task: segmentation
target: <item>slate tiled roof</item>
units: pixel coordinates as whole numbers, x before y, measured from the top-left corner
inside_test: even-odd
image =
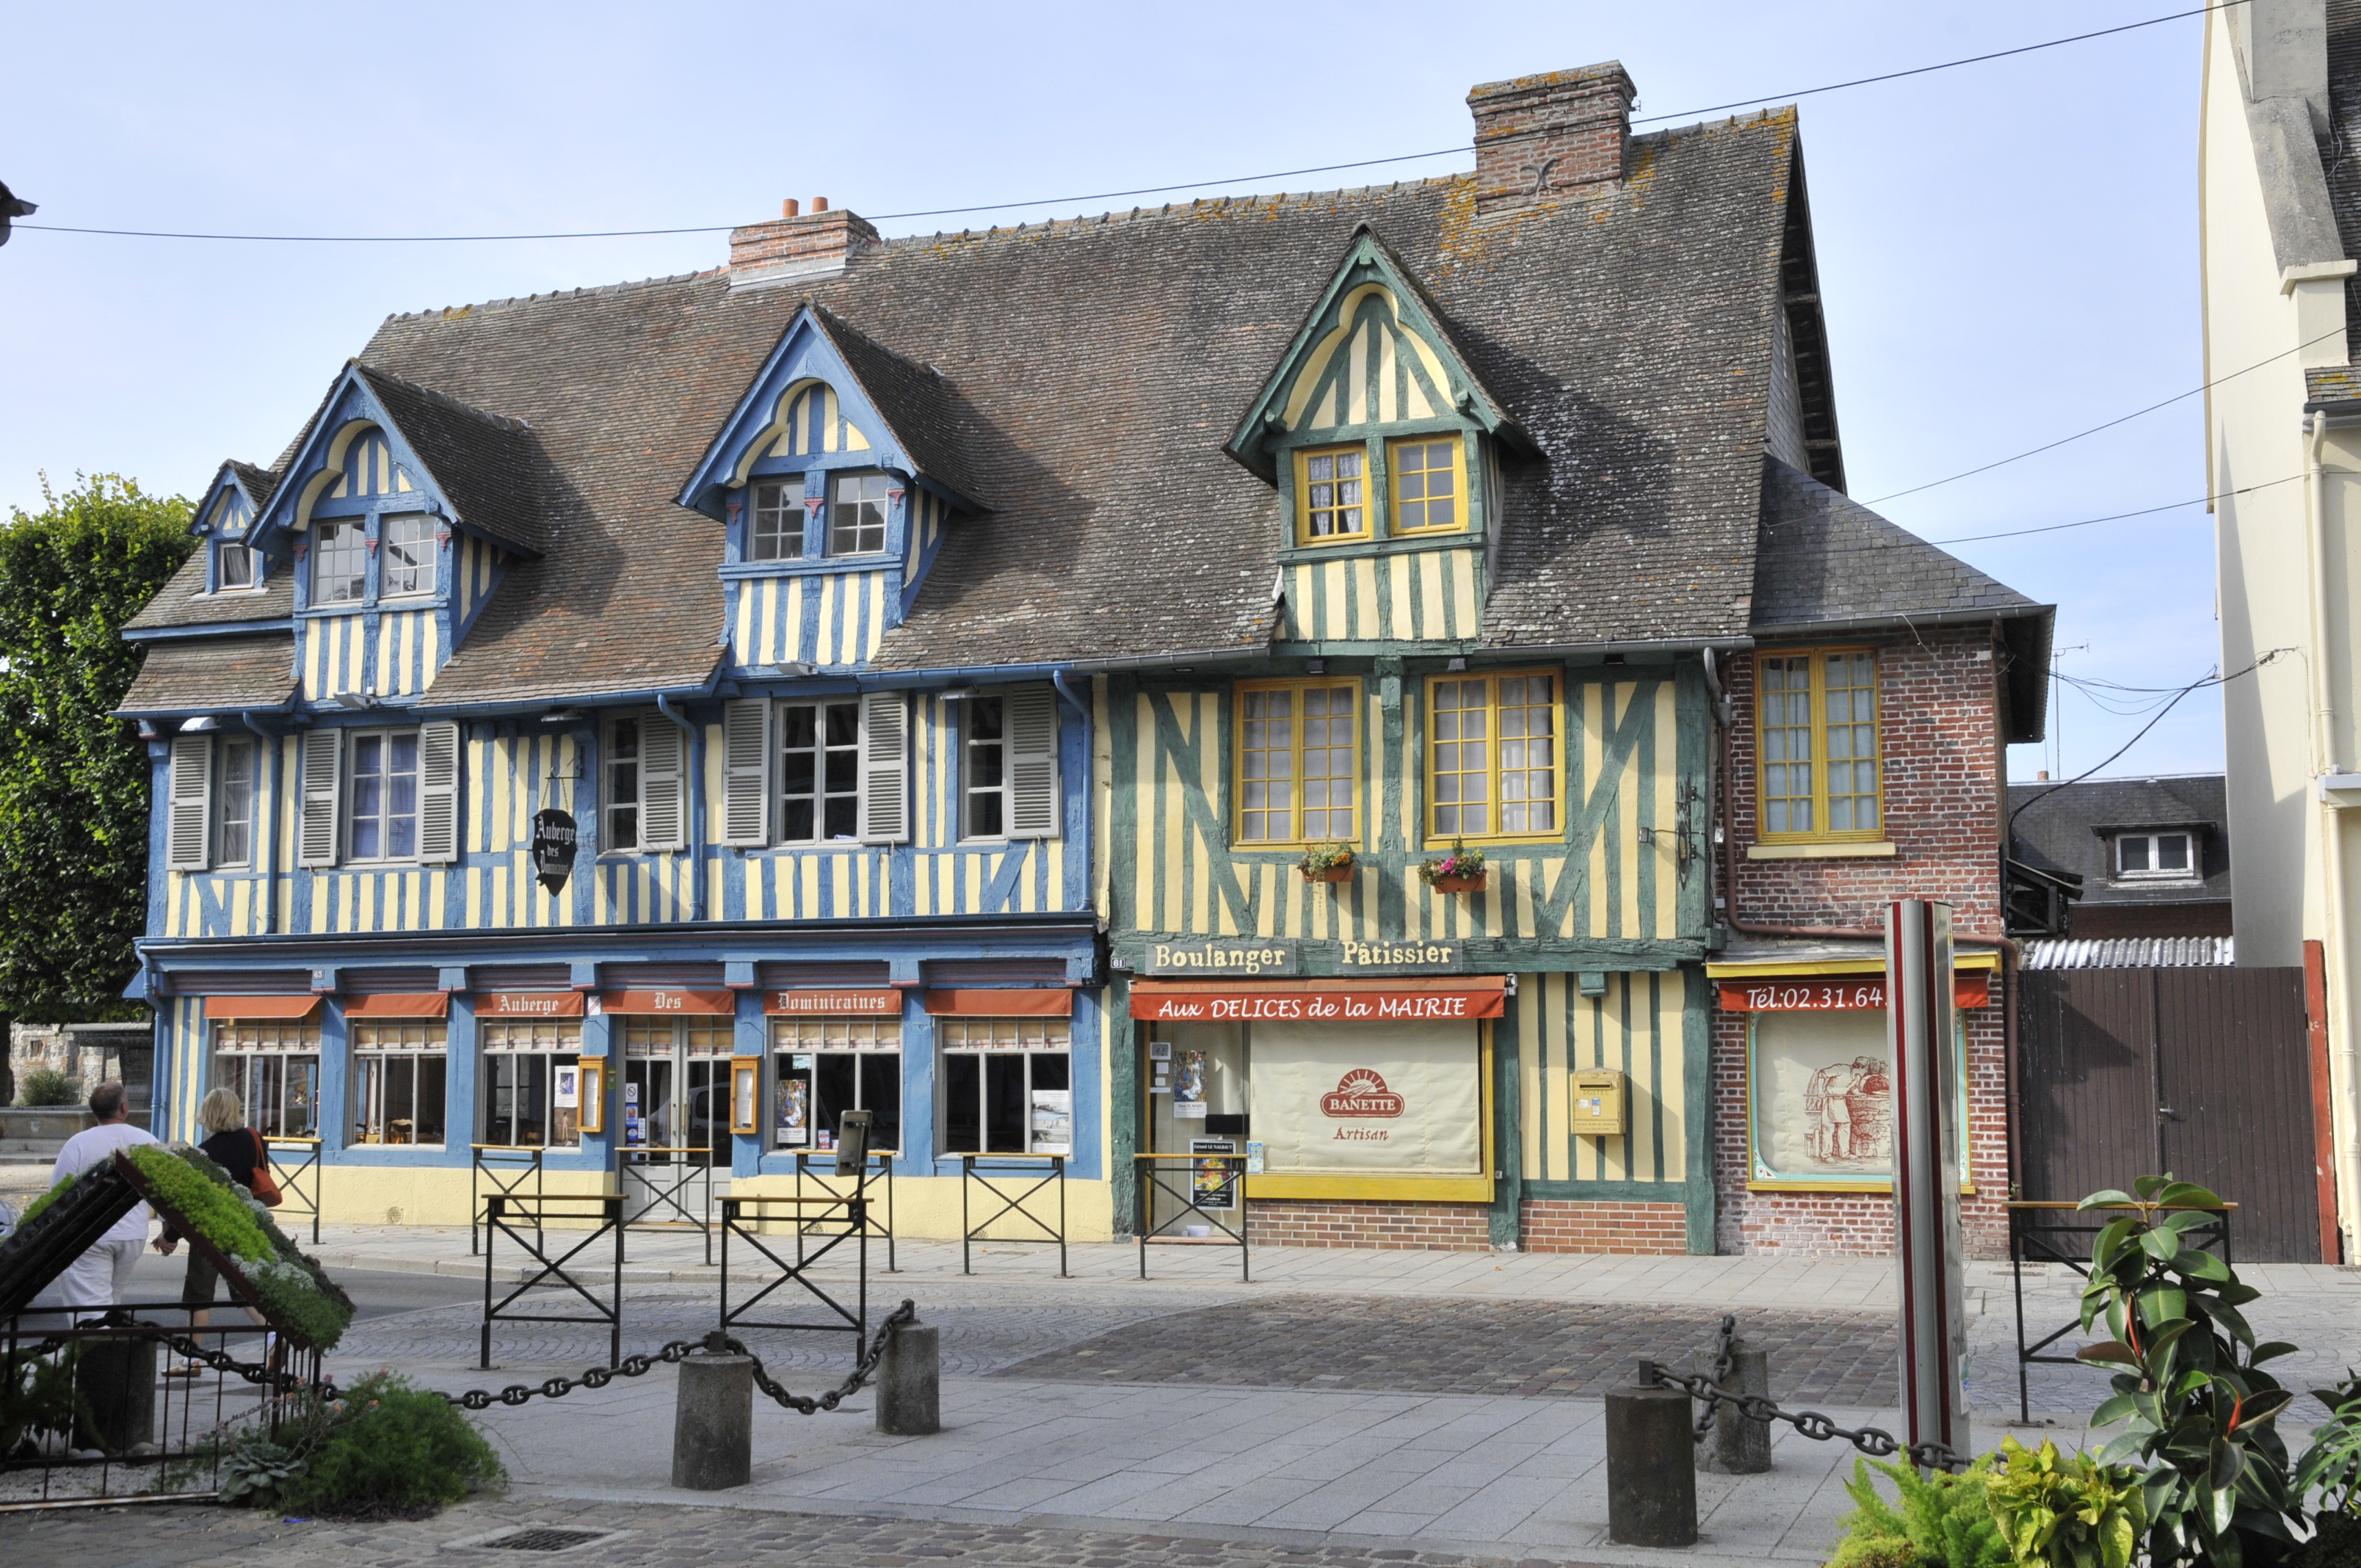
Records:
[[[540,553],[569,520],[564,484],[552,470],[531,430],[521,421],[489,413],[364,364],[358,372],[417,455],[460,521],[502,543],[532,553]]]
[[[2047,609],[1783,462],[1766,457],[1762,530],[1754,566],[1752,629],[1758,635],[1790,628],[2003,618],[2041,614]]]
[[[2230,903],[2232,894],[2224,775],[2213,773],[2145,779],[2095,779],[2070,785],[2053,783],[2012,784],[2006,792],[2013,817],[2013,855],[2040,869],[2082,876],[2081,906],[2129,907]],[[2202,827],[2201,879],[2180,883],[2112,880],[2109,843],[2102,829]]]
[[[2328,79],[2333,132],[2321,148],[2331,205],[2345,257],[2361,257],[2361,159],[2354,151],[2361,133],[2361,0],[2326,0]],[[2361,323],[2361,273],[2346,282],[2347,322]]]
[[[202,549],[192,553],[176,573],[146,606],[125,624],[127,632],[242,622],[288,621],[293,613],[293,578],[286,562],[274,563],[260,592],[248,590],[205,594],[206,553]]]
[[[2306,409],[2361,400],[2361,368],[2349,365],[2306,367]]]
[[[814,312],[847,365],[885,420],[893,438],[925,474],[982,506],[990,505],[965,455],[969,444],[982,436],[966,417],[960,400],[937,371],[911,361],[874,342],[823,306]]]
[[[250,463],[231,459],[226,466],[234,471],[258,510],[268,505],[277,488],[280,477],[277,473]]]
[[[129,716],[241,708],[264,709],[284,705],[294,689],[292,633],[279,633],[161,641],[148,646],[139,672],[116,712]]]

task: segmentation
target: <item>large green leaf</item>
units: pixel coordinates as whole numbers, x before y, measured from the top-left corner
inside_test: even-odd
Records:
[[[2163,1188],[2154,1200],[2159,1206],[2173,1208],[2189,1208],[2218,1210],[2224,1207],[2224,1201],[2211,1190],[2192,1183],[2176,1182]]]
[[[2113,1206],[2131,1207],[2136,1201],[2131,1195],[2117,1190],[2106,1190],[2090,1195],[2080,1201],[2077,1206],[2079,1211]]]

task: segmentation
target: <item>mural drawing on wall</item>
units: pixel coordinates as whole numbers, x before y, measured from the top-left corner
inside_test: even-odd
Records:
[[[1894,1095],[1882,1011],[1857,1011],[1757,1014],[1752,1054],[1755,1176],[1760,1180],[1890,1180],[1893,1146]]]

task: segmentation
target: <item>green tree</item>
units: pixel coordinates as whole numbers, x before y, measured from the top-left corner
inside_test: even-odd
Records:
[[[152,497],[119,476],[99,474],[58,495],[43,478],[44,510],[14,509],[0,533],[0,1012],[35,1022],[88,1021],[140,1016],[119,994],[137,967],[133,943],[144,929],[149,838],[149,764],[145,747],[113,714],[140,666],[140,652],[119,637],[121,627],[160,589],[194,547],[186,499]]]

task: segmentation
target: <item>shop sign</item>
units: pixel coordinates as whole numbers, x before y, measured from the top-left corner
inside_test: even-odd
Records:
[[[765,1012],[772,1014],[869,1015],[900,1016],[903,1003],[902,992],[892,989],[858,989],[835,990],[807,989],[772,990],[765,996]]]
[[[1784,977],[1749,981],[1724,980],[1719,982],[1719,1006],[1724,1012],[1756,1012],[1882,1010],[1886,1006],[1883,975],[1822,978]],[[1962,1009],[1989,1005],[1989,974],[1978,972],[1954,974],[1954,1005]]]
[[[728,991],[686,990],[664,988],[625,990],[605,992],[598,1000],[601,1014],[730,1015],[735,1012],[735,995]]]
[[[577,821],[568,812],[548,807],[536,813],[532,819],[531,855],[538,881],[553,895],[565,887],[576,857],[578,837]]]
[[[1456,941],[1386,941],[1364,942],[1345,939],[1340,945],[1340,967],[1345,972],[1435,973],[1462,973],[1466,968],[1464,945]]]
[[[1406,1108],[1402,1096],[1389,1090],[1384,1078],[1372,1069],[1357,1068],[1344,1074],[1335,1090],[1323,1097],[1322,1114],[1333,1118],[1361,1117],[1400,1118]]]
[[[481,1019],[528,1017],[579,1017],[585,1013],[585,998],[581,993],[570,992],[478,992],[475,999],[476,1014]]]
[[[1149,974],[1284,976],[1298,973],[1297,943],[1284,939],[1205,939],[1148,943],[1137,970]]]
[[[1503,992],[1497,988],[1381,987],[1367,982],[1344,981],[1334,989],[1184,989],[1144,983],[1132,988],[1130,1016],[1142,1022],[1361,1022],[1466,1021],[1503,1015]],[[1316,988],[1319,981],[1298,982]]]

